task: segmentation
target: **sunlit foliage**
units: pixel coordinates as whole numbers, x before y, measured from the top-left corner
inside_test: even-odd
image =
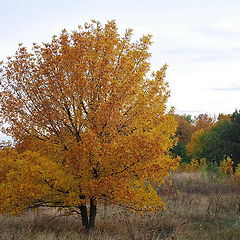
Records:
[[[165,80],[166,65],[150,75],[149,50],[151,36],[147,35],[135,42],[131,41],[132,30],[127,30],[123,36],[119,35],[116,24],[113,20],[104,26],[94,21],[70,33],[65,30],[58,36],[54,36],[51,42],[40,45],[34,44],[32,51],[28,51],[24,46],[20,45],[15,55],[9,59],[2,67],[1,94],[0,98],[1,106],[0,113],[2,121],[8,124],[4,131],[15,139],[16,149],[5,149],[0,152],[0,213],[17,214],[29,208],[42,206],[63,208],[69,213],[79,213],[82,218],[83,226],[87,228],[94,227],[97,204],[118,204],[136,211],[151,211],[164,208],[164,204],[150,183],[161,184],[169,171],[177,167],[179,159],[173,159],[168,153],[175,141],[176,122],[171,111],[166,111],[166,103],[169,96],[168,85]],[[87,210],[88,202],[90,206],[89,218]]]
[[[227,158],[221,161],[220,164],[220,169],[223,174],[228,175],[233,174],[233,165],[234,163],[230,157],[227,157]]]

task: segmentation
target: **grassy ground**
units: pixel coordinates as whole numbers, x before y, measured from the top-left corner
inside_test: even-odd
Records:
[[[122,209],[102,207],[98,209],[98,216],[96,224],[96,230],[88,235],[83,230],[80,224],[80,219],[73,216],[69,217],[63,216],[58,212],[51,210],[41,210],[29,213],[19,217],[0,216],[0,240],[67,240],[80,240],[101,239],[108,240],[112,239],[149,240],[171,239],[182,240],[240,240],[240,187],[225,183],[223,179],[218,178],[214,175],[203,175],[199,173],[174,173],[170,178],[173,186],[167,185],[158,189],[159,193],[165,200],[168,207],[166,211],[160,212],[153,215],[149,215],[139,216]]]

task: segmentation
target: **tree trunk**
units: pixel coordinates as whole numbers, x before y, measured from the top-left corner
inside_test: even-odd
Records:
[[[83,227],[87,230],[91,230],[94,229],[95,225],[96,214],[97,212],[97,207],[94,201],[95,200],[91,198],[90,201],[90,206],[89,217],[88,214],[87,208],[84,204],[80,206],[79,207],[81,214],[82,223]]]
[[[89,227],[89,225],[88,216],[87,209],[86,205],[82,205],[78,208],[80,208],[82,223],[83,227],[86,229],[90,228]]]
[[[95,204],[93,199],[91,197],[90,202],[90,207],[89,222],[89,229],[94,229],[95,226],[96,212],[97,214],[96,210],[97,210],[96,204]]]

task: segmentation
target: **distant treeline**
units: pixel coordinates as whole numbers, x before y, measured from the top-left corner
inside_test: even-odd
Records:
[[[197,159],[206,158],[208,162],[215,162],[219,163],[225,158],[229,157],[233,160],[235,167],[240,161],[240,111],[237,110],[231,114],[219,114],[218,117],[214,117],[208,114],[201,114],[193,118],[191,115],[176,115],[176,119],[178,123],[178,128],[176,134],[179,140],[178,143],[172,150],[173,153],[181,157],[183,162],[190,162],[191,158]]]

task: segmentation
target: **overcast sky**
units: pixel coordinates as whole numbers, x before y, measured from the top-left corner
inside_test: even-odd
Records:
[[[115,19],[119,29],[122,33],[126,28],[133,28],[136,38],[144,34],[153,34],[153,43],[151,48],[152,56],[151,62],[153,71],[159,68],[166,62],[169,66],[166,79],[170,82],[171,96],[169,104],[175,107],[177,113],[183,113],[195,115],[201,113],[232,113],[237,107],[239,110],[240,96],[240,0],[126,0],[26,0],[0,0],[0,60],[4,60],[8,56],[13,55],[19,42],[29,47],[33,42],[39,43],[49,41],[54,34],[58,34],[62,29],[73,30],[92,19],[98,20],[104,24],[108,20]]]

